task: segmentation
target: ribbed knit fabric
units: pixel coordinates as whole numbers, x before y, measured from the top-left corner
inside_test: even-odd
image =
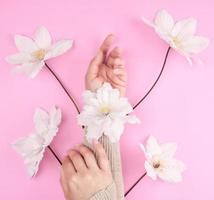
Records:
[[[121,164],[120,148],[119,143],[111,143],[107,137],[103,135],[99,140],[99,141],[103,146],[107,154],[110,164],[114,181],[115,183],[116,189],[116,196],[117,196],[116,200],[123,200],[124,198],[124,191],[123,180]],[[107,197],[106,192],[109,193],[109,188],[105,188],[107,189],[107,191],[105,190],[98,192],[101,193],[96,195],[103,195],[105,198],[101,198],[101,196],[100,196],[99,200],[106,200],[106,195]],[[85,145],[89,147],[93,150],[93,149],[89,143],[88,143],[85,138]],[[115,191],[115,190],[112,190],[112,196]],[[110,198],[109,200],[113,200],[115,199]]]
[[[114,182],[106,188],[98,192],[89,199],[91,200],[117,200],[117,196],[115,183]]]

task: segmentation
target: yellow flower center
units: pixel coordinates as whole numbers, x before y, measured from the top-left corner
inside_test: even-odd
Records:
[[[172,42],[173,40],[173,44],[178,48],[181,48],[182,45],[180,40],[178,39],[180,38],[174,37],[173,36]]]
[[[45,56],[46,52],[46,50],[44,49],[40,49],[38,50],[34,52],[33,51],[33,55],[36,59],[40,60],[43,60]]]
[[[102,105],[104,106],[101,106],[100,110],[102,114],[107,115],[110,113],[110,108],[106,105]]]

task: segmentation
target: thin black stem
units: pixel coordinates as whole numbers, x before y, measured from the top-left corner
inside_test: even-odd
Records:
[[[60,164],[61,166],[62,164],[62,163],[58,156],[56,154],[50,146],[48,146],[48,148],[54,156],[56,159]]]
[[[147,173],[145,172],[132,186],[125,194],[124,196],[126,197],[137,184],[145,177]]]
[[[164,60],[161,70],[157,78],[150,89],[148,91],[134,107],[133,105],[133,109],[134,109],[141,104],[150,93],[153,89],[159,80],[164,70],[166,63],[169,53],[169,52],[171,48],[172,47],[168,47]]]
[[[72,97],[69,93],[67,89],[65,87],[61,81],[55,73],[48,65],[46,62],[45,65],[50,72],[55,78],[61,86],[62,87],[64,91],[72,102],[75,107],[78,114],[80,114],[80,111],[76,103]]]

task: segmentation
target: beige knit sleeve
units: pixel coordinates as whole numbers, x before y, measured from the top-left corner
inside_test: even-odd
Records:
[[[99,141],[103,146],[107,154],[110,164],[114,181],[115,186],[116,192],[113,188],[114,186],[110,186],[110,188],[106,188],[105,190],[99,192],[101,193],[94,196],[98,195],[99,196],[99,200],[123,200],[124,198],[124,193],[123,178],[122,173],[121,162],[120,147],[119,143],[111,143],[109,139],[105,136],[102,136],[99,140]],[[116,199],[112,197],[113,198],[105,198],[107,197],[105,196],[109,196],[109,192],[116,193]],[[85,139],[85,145],[90,146]],[[93,199],[93,198],[89,200],[97,200],[95,199],[97,198]],[[102,194],[105,197],[101,198]]]
[[[98,192],[92,196],[89,200],[117,200],[117,196],[115,182],[113,182],[113,183],[104,189]]]

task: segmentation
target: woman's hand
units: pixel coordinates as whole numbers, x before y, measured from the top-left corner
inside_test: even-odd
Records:
[[[94,141],[93,145],[95,151],[97,155],[97,161],[93,153],[90,149],[83,145],[79,146],[78,150],[70,150],[68,154],[65,158],[63,162],[60,181],[65,195],[66,200],[87,200],[99,191],[105,188],[111,184],[113,180],[109,163],[106,153],[102,146],[98,141]]]
[[[95,91],[100,87],[101,87],[104,82],[108,82],[109,83],[115,88],[119,89],[121,96],[125,96],[126,87],[127,77],[124,65],[124,61],[121,56],[121,50],[119,47],[115,47],[114,49],[109,52],[110,49],[112,45],[114,39],[114,35],[108,35],[104,41],[103,42],[96,55],[92,60],[89,66],[86,76],[86,89],[93,91]]]

